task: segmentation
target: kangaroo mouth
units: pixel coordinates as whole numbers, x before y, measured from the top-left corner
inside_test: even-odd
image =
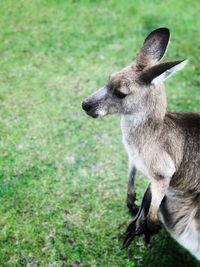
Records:
[[[93,118],[97,118],[99,115],[94,112],[96,111],[93,111],[89,110],[91,111],[86,111],[87,115],[88,115]]]

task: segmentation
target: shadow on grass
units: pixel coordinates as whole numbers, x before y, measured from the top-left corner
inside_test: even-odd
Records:
[[[184,267],[200,267],[200,263],[184,249],[178,245],[180,244],[173,240],[165,230],[162,230],[158,236],[154,237],[152,248],[145,250],[144,256],[142,262],[143,263],[137,266],[159,267],[175,267],[179,266]]]

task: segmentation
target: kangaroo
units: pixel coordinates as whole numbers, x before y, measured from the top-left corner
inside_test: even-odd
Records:
[[[120,71],[112,74],[107,84],[89,97],[81,104],[86,113],[94,118],[117,113],[121,115],[121,126],[123,142],[129,158],[129,175],[127,199],[127,203],[130,209],[134,209],[136,196],[134,186],[136,170],[140,171],[149,178],[150,186],[138,214],[127,230],[127,235],[124,242],[125,247],[129,245],[133,239],[135,235],[145,234],[146,239],[149,240],[150,234],[158,232],[159,226],[160,219],[175,239],[176,239],[184,246],[190,250],[195,256],[200,258],[200,208],[198,207],[200,190],[200,113],[172,113],[166,111],[167,105],[164,82],[168,78],[186,66],[187,60],[174,61],[159,63],[166,51],[169,42],[170,32],[168,28],[160,28],[151,32],[145,40],[143,45],[134,62]]]

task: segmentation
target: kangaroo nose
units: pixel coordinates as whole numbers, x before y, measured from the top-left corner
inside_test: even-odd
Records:
[[[87,102],[83,102],[82,105],[83,110],[88,111],[91,109],[92,105],[91,104]]]

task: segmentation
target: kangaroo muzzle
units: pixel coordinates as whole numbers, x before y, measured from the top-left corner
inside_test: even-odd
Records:
[[[105,87],[101,88],[96,92],[90,96],[84,101],[83,100],[82,107],[84,111],[90,116],[94,118],[97,118],[95,117],[106,115],[105,108],[102,108],[105,106],[105,102],[107,93],[107,89],[108,88]]]
[[[97,110],[97,105],[90,103],[92,102],[83,101],[82,103],[82,107],[83,109],[87,114],[88,115],[94,118],[98,117],[97,111],[98,109]]]

